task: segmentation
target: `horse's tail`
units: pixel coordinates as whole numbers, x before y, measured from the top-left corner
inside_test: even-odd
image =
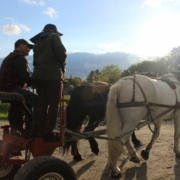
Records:
[[[68,142],[64,143],[63,148],[62,146],[62,150],[63,156],[64,154],[69,152],[71,147],[73,143],[71,140],[70,142]]]
[[[106,122],[107,134],[109,138],[113,138],[121,136],[120,135],[122,124],[120,118],[119,109],[118,111],[117,103],[118,95],[118,91],[120,91],[120,85],[119,83],[112,86],[111,87],[108,95],[108,99],[106,109]],[[115,141],[108,140],[108,156],[109,162],[113,162],[113,161],[117,160],[121,153],[125,154],[124,146],[118,141],[113,140]]]

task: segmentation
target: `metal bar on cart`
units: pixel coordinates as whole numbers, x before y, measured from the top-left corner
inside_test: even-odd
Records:
[[[81,139],[85,139],[94,138],[108,140],[114,140],[113,138],[103,137],[105,136],[101,136],[99,135],[104,135],[106,134],[106,130],[105,128],[103,129],[92,131],[77,133],[79,132],[75,132],[66,128],[64,140],[66,142],[73,141]]]

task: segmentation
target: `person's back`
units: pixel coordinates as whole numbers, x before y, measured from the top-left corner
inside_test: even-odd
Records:
[[[0,91],[11,92],[16,88],[19,87],[23,87],[24,84],[23,83],[20,78],[18,74],[18,72],[15,66],[14,65],[15,62],[14,61],[19,57],[24,55],[19,52],[20,51],[13,51],[15,52],[11,52],[3,61],[1,65],[0,74]]]
[[[53,129],[54,129],[57,116],[58,107],[59,103],[60,91],[60,70],[65,71],[66,57],[66,50],[61,41],[60,37],[62,34],[58,32],[56,26],[52,24],[47,24],[44,28],[42,32],[36,35],[30,39],[35,44],[33,49],[34,53],[34,58],[33,62],[34,68],[33,74],[32,74],[38,95],[38,132],[38,136],[51,141],[53,137]]]
[[[64,47],[61,43],[61,41],[59,35],[56,33],[50,33],[50,34],[42,38],[41,39],[41,40],[36,43],[35,44],[33,49],[34,53],[34,61],[33,63],[34,67],[33,76],[31,76],[35,79],[40,79],[55,80],[59,80],[59,69],[62,68],[60,69],[64,68],[66,57],[66,51]]]

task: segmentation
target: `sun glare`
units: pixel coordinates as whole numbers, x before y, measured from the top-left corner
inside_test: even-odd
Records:
[[[153,17],[147,21],[146,22],[143,26],[143,27],[140,33],[138,45],[137,45],[140,49],[141,53],[148,55],[162,56],[170,51],[172,48],[180,45],[180,39],[179,35],[180,29],[180,25],[179,20],[180,14],[175,16],[175,15],[174,15],[165,14],[154,17]]]

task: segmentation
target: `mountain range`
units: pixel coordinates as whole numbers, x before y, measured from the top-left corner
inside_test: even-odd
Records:
[[[75,52],[73,53],[68,53],[67,56],[66,72],[65,75],[67,78],[71,76],[74,77],[79,77],[83,79],[87,77],[91,71],[98,69],[100,70],[104,67],[110,65],[117,65],[122,71],[126,69],[132,65],[142,61],[143,60],[140,56],[133,54],[121,52],[110,52],[102,54],[102,53],[97,54],[93,53],[83,52]],[[26,57],[29,63],[30,68],[33,70],[33,64],[32,66],[33,60],[33,56],[31,55]],[[0,65],[1,63],[4,58],[0,58]]]

